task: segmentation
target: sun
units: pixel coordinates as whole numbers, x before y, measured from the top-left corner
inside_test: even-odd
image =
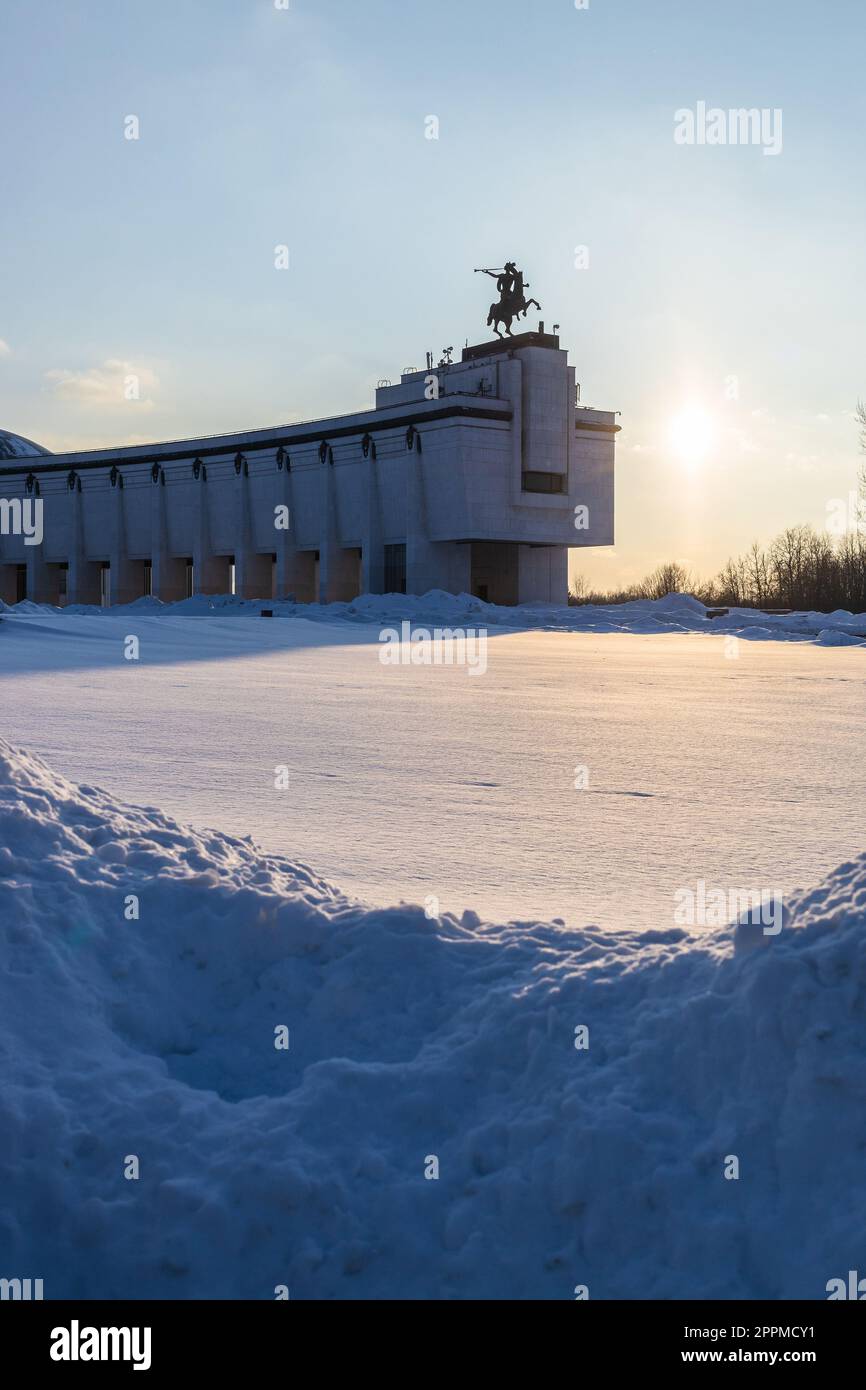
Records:
[[[716,433],[715,424],[711,415],[699,405],[690,405],[682,409],[671,419],[668,434],[671,447],[677,458],[686,465],[693,466],[703,462],[711,450],[715,441]]]

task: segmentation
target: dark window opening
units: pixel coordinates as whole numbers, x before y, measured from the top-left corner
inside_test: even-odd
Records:
[[[27,565],[17,565],[16,584],[16,602],[20,602],[25,600],[27,596]]]
[[[151,597],[153,594],[153,570],[151,561],[144,561],[143,592],[145,597]]]
[[[560,494],[566,492],[566,477],[562,474],[539,471],[525,471],[522,475],[522,490],[527,492],[549,494]]]
[[[185,567],[185,596],[190,599],[193,595],[194,589],[194,565],[192,560],[187,560]]]
[[[406,594],[406,546],[404,542],[399,544],[388,544],[384,546],[384,592]]]

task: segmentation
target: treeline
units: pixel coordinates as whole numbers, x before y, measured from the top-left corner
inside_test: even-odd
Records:
[[[636,586],[606,593],[593,592],[580,575],[571,583],[570,604],[614,603],[661,598],[672,592],[690,594],[709,606],[801,609],[830,612],[838,608],[860,613],[866,611],[866,527],[835,537],[804,525],[788,528],[765,548],[755,543],[744,557],[728,561],[716,578],[703,582],[676,561],[661,565]]]
[[[838,609],[866,613],[866,462],[860,466],[857,483],[855,516],[849,520],[850,528],[835,536],[804,525],[789,528],[763,549],[756,541],[745,556],[729,561],[714,579],[703,582],[677,561],[661,565],[637,585],[627,589],[605,593],[590,591],[587,582],[579,575],[572,583],[568,601],[573,604],[615,603],[662,598],[669,593],[688,593],[709,606],[799,609],[829,612]],[[861,453],[866,454],[866,403],[858,402],[856,413]]]

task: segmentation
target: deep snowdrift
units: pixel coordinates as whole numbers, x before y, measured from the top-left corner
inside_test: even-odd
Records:
[[[58,614],[140,613],[200,616],[215,614],[257,615],[264,607],[272,610],[275,616],[295,616],[318,622],[394,624],[404,619],[420,624],[500,627],[512,630],[653,633],[699,632],[759,639],[813,640],[825,645],[866,645],[866,614],[798,612],[772,615],[755,609],[731,609],[725,617],[710,618],[706,606],[689,595],[671,593],[664,598],[612,605],[563,606],[538,603],[504,607],[483,601],[466,593],[457,595],[433,589],[423,596],[391,594],[362,596],[348,603],[311,604],[282,600],[246,600],[230,595],[198,596],[175,603],[164,603],[152,597],[108,609],[74,604],[62,609],[25,600],[11,607],[0,601],[0,613],[28,616]]]
[[[269,1297],[284,1283],[293,1297],[572,1297],[575,1284],[588,1284],[591,1297],[825,1297],[826,1280],[863,1265],[866,1128],[866,855],[795,900],[778,938],[729,931],[625,933],[479,924],[472,914],[435,924],[418,909],[363,910],[288,860],[260,854],[251,842],[183,828],[158,811],[127,808],[96,789],[70,785],[37,760],[0,742],[0,1185],[0,1276],[44,1278],[46,1297]],[[726,1155],[740,1157],[740,1180],[724,1179]],[[290,1028],[290,1051],[274,1049],[274,1028]],[[139,895],[140,920],[124,919],[127,895]],[[590,1027],[589,1051],[574,1049],[577,1026]],[[138,1155],[140,1180],[124,1179],[124,1160]],[[439,1157],[440,1179],[424,1180],[427,1156]]]

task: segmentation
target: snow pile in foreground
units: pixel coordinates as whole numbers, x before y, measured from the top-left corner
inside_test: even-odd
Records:
[[[34,758],[0,741],[0,1185],[0,1276],[44,1278],[46,1297],[269,1297],[286,1284],[292,1297],[567,1298],[583,1283],[593,1297],[824,1297],[826,1281],[862,1266],[866,1136],[866,855],[793,901],[780,936],[745,935],[739,951],[729,929],[690,934],[663,924],[647,934],[568,930],[555,924],[484,925],[470,913],[433,923],[416,907],[364,910],[286,859],[261,854],[250,841],[185,829],[157,810],[128,808],[90,786],[74,787]],[[739,1157],[740,1180],[724,1179],[727,1155]],[[290,1029],[289,1051],[273,1047],[278,1026]],[[128,1155],[140,1160],[138,1181],[123,1178]],[[140,898],[139,920],[124,918],[129,894]],[[574,1048],[578,1026],[589,1026],[589,1050]],[[424,1179],[431,1155],[439,1159],[439,1180]]]
[[[264,607],[278,617],[294,616],[320,622],[392,625],[405,620],[411,623],[444,626],[504,627],[513,630],[573,631],[594,633],[615,632],[644,634],[695,632],[739,636],[753,640],[812,640],[824,645],[866,645],[866,615],[837,610],[830,614],[810,612],[770,614],[754,609],[731,609],[726,616],[711,618],[705,605],[687,594],[669,594],[665,598],[612,605],[567,606],[537,603],[514,606],[497,606],[465,593],[456,595],[435,589],[420,597],[395,594],[361,596],[350,602],[308,604],[285,600],[244,600],[232,595],[198,596],[175,603],[165,603],[150,597],[108,609],[74,604],[62,609],[25,600],[11,607],[0,602],[0,614],[32,616],[66,613],[79,615],[132,613],[200,616],[219,615],[257,616]]]

